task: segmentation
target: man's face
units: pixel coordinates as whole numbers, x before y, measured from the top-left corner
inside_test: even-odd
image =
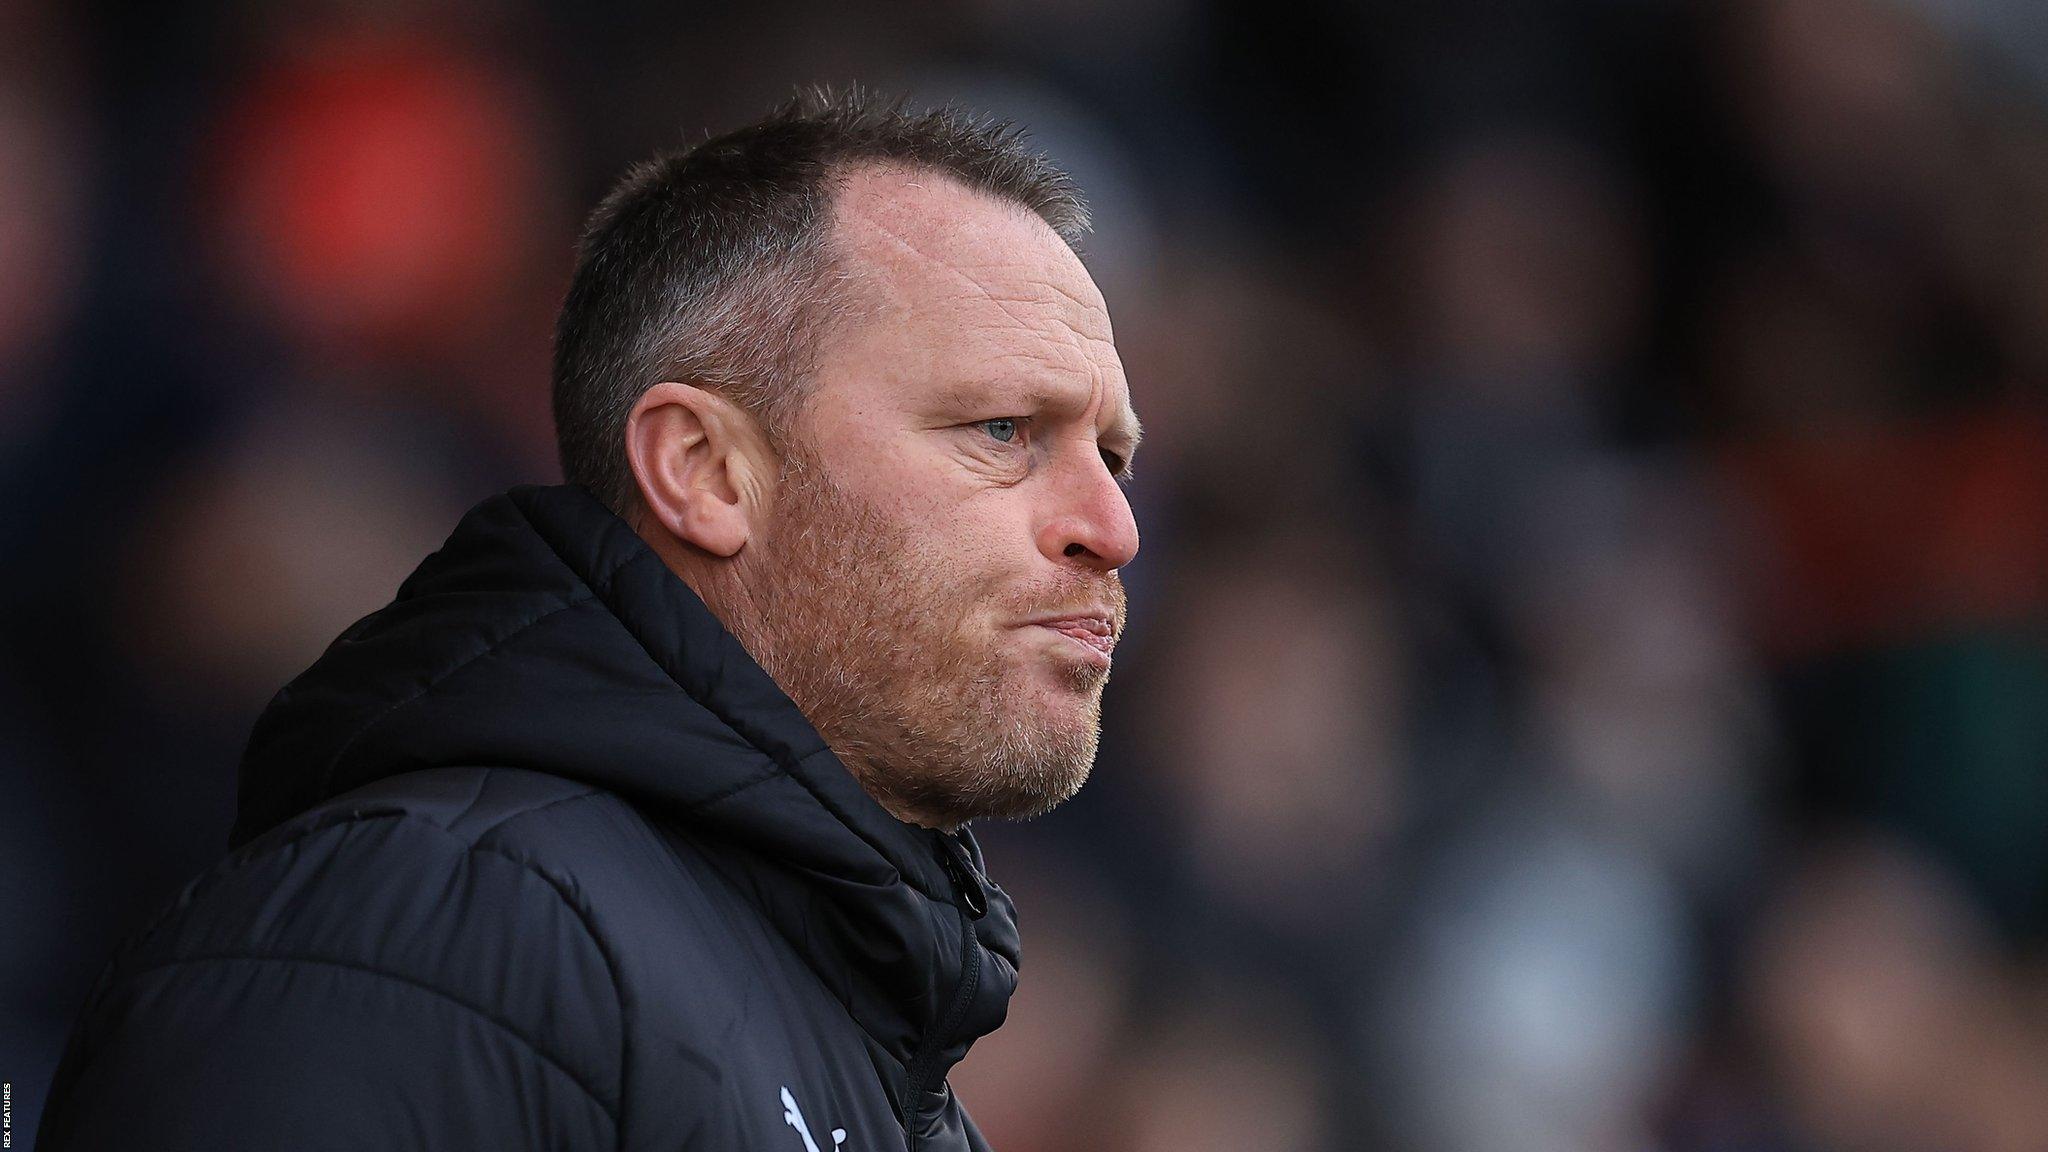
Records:
[[[1137,429],[1103,300],[1077,257],[1037,216],[928,173],[874,171],[854,175],[838,200],[837,232],[855,311],[823,349],[812,397],[792,430],[770,524],[742,556],[749,608],[734,629],[868,788],[897,815],[942,827],[977,818],[1022,818],[1047,812],[1081,787],[1096,753],[1101,695],[1125,609],[1117,572],[1138,550],[1136,522],[1117,478],[1136,446]]]

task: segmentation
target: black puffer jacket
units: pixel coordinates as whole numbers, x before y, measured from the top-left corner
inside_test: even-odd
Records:
[[[45,1149],[749,1149],[818,1152],[986,1147],[945,1082],[972,1042],[1001,1024],[1016,978],[1018,943],[1010,899],[985,878],[970,834],[945,835],[897,821],[864,793],[799,712],[691,592],[626,525],[581,488],[523,487],[478,505],[383,609],[350,628],[258,721],[244,765],[232,853],[123,945],[92,991],[55,1078],[39,1141]]]

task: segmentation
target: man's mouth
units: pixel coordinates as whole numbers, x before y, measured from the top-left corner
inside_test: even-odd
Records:
[[[1117,641],[1113,622],[1106,616],[1070,616],[1031,621],[1032,625],[1049,629],[1075,640],[1099,657],[1103,665],[1109,663]]]

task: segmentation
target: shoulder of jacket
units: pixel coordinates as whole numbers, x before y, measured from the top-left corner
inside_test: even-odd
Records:
[[[362,969],[421,986],[497,1018],[521,1023],[539,1046],[602,1083],[617,1084],[624,1030],[617,964],[576,880],[551,845],[564,819],[630,820],[630,807],[609,792],[540,773],[504,768],[458,768],[406,773],[331,799],[259,836],[186,884],[151,920],[125,940],[96,983],[87,1011],[122,985],[157,973],[172,976],[256,961]]]

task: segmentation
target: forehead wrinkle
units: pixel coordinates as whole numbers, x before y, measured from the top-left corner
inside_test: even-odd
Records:
[[[962,205],[978,211],[983,221],[1002,219],[1024,226],[1054,240],[1061,251],[1072,252],[1034,212],[1020,204],[975,190],[948,176],[933,172],[929,184],[907,181],[893,189],[878,189],[877,183],[891,174],[891,169],[875,168],[853,175],[841,184],[834,201],[836,223],[860,225],[879,233],[895,247],[930,263],[951,264],[948,254],[932,250],[951,241],[962,247],[988,246],[990,225],[956,209]],[[953,207],[929,202],[941,198],[960,202]],[[922,199],[900,195],[905,188],[917,190]],[[919,240],[918,232],[926,233],[929,240]]]
[[[936,219],[937,212],[923,211],[923,220],[907,219],[922,206],[906,204],[871,191],[872,184],[850,182],[841,189],[838,216],[844,252],[861,254],[871,266],[885,270],[892,264],[913,263],[921,269],[935,269],[946,279],[968,288],[967,297],[985,299],[1000,308],[1008,319],[1022,327],[1033,327],[1014,305],[1045,305],[1061,325],[1083,339],[1106,339],[1090,329],[1107,328],[1107,312],[1091,283],[1081,271],[1087,290],[1069,289],[1049,275],[1037,274],[1032,261],[1013,257],[1012,248],[998,245],[990,234],[992,229]],[[977,209],[1009,213],[1010,222],[1023,225],[1058,243],[1057,255],[1079,267],[1071,249],[1028,209],[978,193],[942,175],[934,179],[949,185]],[[969,268],[979,265],[987,272],[1017,271],[1029,290],[1000,290]]]
[[[960,298],[970,306],[978,301],[993,305],[1014,328],[1038,340],[1060,342],[1040,321],[1047,313],[1059,330],[1076,342],[1108,342],[1107,338],[1091,335],[1080,320],[1089,313],[1078,297],[1046,279],[1026,274],[1020,278],[1034,288],[1049,289],[1053,299],[1026,291],[999,290],[973,272],[951,261],[928,254],[885,226],[876,225],[884,239],[915,255],[923,264],[968,289]],[[991,270],[1022,269],[1028,266],[1021,262],[993,265]]]

